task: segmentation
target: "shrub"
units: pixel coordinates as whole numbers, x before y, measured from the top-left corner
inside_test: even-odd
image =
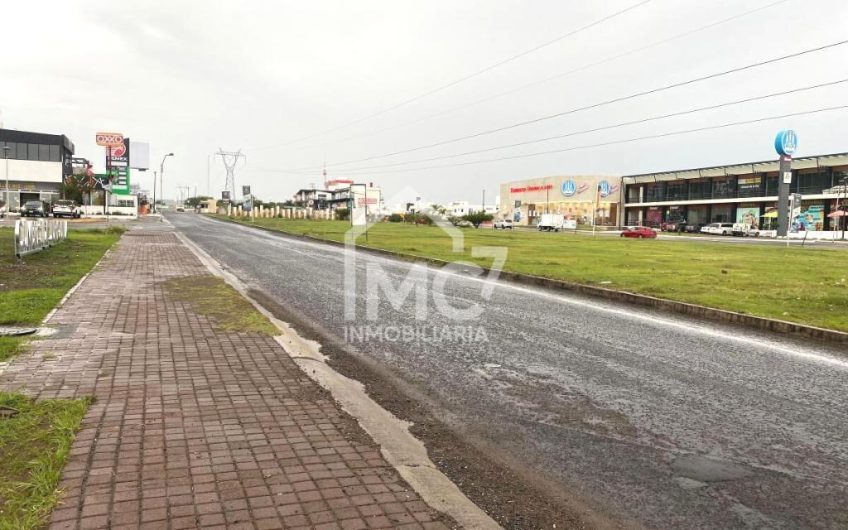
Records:
[[[398,223],[403,221],[404,220],[404,216],[400,214],[394,213],[388,216],[388,220],[389,222]]]
[[[339,208],[335,210],[335,216],[336,220],[344,221],[345,220],[349,220],[350,218],[350,210],[346,208]]]
[[[484,222],[490,221],[493,219],[493,215],[481,212],[473,212],[463,216],[462,219],[469,222],[476,228]]]

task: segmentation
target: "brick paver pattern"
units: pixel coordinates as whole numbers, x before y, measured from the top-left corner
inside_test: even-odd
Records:
[[[174,301],[163,291],[162,282],[173,277],[209,274],[199,261],[170,231],[145,229],[129,231],[48,323],[59,331],[33,344],[32,351],[14,360],[0,376],[0,389],[22,391],[40,398],[96,397],[75,441],[61,479],[62,499],[52,515],[51,529],[142,528],[443,528],[454,524],[429,508],[383,459],[378,448],[328,394],[302,372],[276,341],[266,335],[219,331],[209,319],[195,313],[190,304]]]

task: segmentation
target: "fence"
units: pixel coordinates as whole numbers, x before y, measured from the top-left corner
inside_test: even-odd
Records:
[[[15,255],[19,258],[25,255],[36,252],[53,245],[67,237],[67,220],[45,219],[38,219],[32,220],[18,219],[15,224]]]

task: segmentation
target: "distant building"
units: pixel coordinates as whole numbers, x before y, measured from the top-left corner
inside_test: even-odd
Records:
[[[339,180],[326,181],[323,188],[307,188],[298,190],[293,199],[296,206],[318,210],[327,210],[334,211],[340,208],[349,208],[352,202],[358,207],[363,207],[367,204],[370,214],[379,214],[383,212],[383,198],[381,189],[370,184],[356,183],[351,180]]]
[[[0,129],[0,191],[2,201],[9,204],[8,211],[17,211],[23,203],[33,200],[41,200],[50,203],[61,197],[61,190],[64,177],[71,174],[71,159],[74,153],[74,145],[65,135],[29,132],[6,129]],[[5,189],[8,178],[8,191]]]

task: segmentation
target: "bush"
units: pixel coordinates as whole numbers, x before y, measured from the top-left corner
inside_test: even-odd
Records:
[[[480,212],[473,212],[463,216],[462,219],[471,223],[475,228],[479,228],[479,225],[485,222],[493,220],[493,215]]]
[[[335,210],[335,216],[336,220],[344,221],[350,219],[350,210],[346,208],[339,208]]]
[[[403,221],[404,220],[404,216],[400,214],[394,213],[388,216],[388,221],[394,223],[398,223]]]

